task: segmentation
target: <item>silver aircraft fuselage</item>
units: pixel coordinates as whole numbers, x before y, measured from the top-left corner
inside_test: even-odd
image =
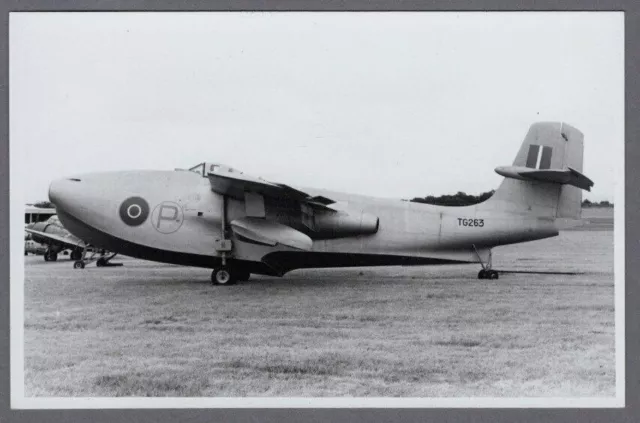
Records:
[[[264,198],[266,218],[307,234],[314,241],[310,251],[301,251],[282,245],[262,245],[244,241],[232,233],[233,259],[242,263],[253,273],[281,275],[295,268],[460,263],[477,263],[488,259],[491,247],[552,237],[558,234],[555,219],[550,217],[537,217],[488,203],[465,207],[443,207],[398,200],[376,198],[305,188],[305,193],[332,198],[335,208],[361,211],[379,217],[377,232],[363,235],[336,237],[314,233],[301,223],[299,207],[284,200]],[[242,201],[213,192],[208,178],[193,171],[127,171],[89,174],[54,181],[51,185],[49,195],[65,228],[89,244],[138,258],[170,263],[213,268],[220,264],[221,256],[214,247],[215,240],[222,238],[225,225],[246,215],[246,205]],[[221,222],[224,207],[227,222]],[[132,198],[134,203],[124,208]]]

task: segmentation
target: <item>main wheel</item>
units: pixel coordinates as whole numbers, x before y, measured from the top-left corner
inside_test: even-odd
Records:
[[[71,252],[70,259],[75,261],[77,260],[80,260],[82,256],[82,252],[81,252],[77,250],[74,250]]]
[[[102,267],[106,265],[107,261],[103,258],[99,258],[96,262],[96,266],[98,267]]]
[[[493,270],[489,270],[488,275],[489,276],[488,279],[492,279],[495,280],[499,279],[499,273],[497,271]]]
[[[44,255],[44,259],[46,262],[50,261],[50,255],[48,251],[45,251]]]
[[[487,279],[487,271],[485,269],[481,269],[478,274],[478,279]]]
[[[76,269],[84,269],[85,265],[83,261],[76,261],[73,266],[75,270]]]
[[[50,261],[57,261],[58,255],[57,253],[50,253],[49,258]]]
[[[226,267],[220,267],[222,268],[217,268],[212,271],[211,280],[213,284],[218,285],[231,285],[235,284],[237,280],[237,276],[235,272],[230,269]]]

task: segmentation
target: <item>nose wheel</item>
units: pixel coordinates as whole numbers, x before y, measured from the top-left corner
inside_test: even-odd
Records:
[[[97,267],[109,267],[122,266],[122,263],[111,263],[111,261],[118,253],[112,253],[108,256],[104,255],[104,250],[100,250],[101,255],[98,255],[98,251],[94,249],[89,257],[87,257],[87,249],[86,245],[80,253],[80,257],[75,261],[73,265],[74,269],[84,269],[86,265],[95,261]],[[74,252],[72,252],[72,256],[72,260],[74,256]]]

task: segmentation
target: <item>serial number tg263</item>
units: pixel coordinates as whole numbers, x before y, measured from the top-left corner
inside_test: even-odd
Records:
[[[483,227],[484,225],[484,219],[474,219],[458,218],[458,220],[459,226],[472,227]]]

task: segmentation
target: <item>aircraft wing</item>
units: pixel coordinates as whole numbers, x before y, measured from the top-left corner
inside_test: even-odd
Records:
[[[62,245],[68,248],[84,248],[85,244],[81,241],[73,237],[66,237],[47,233],[27,228],[25,228],[25,231],[32,234],[45,239],[53,243],[57,243]]]
[[[289,200],[301,210],[301,223],[313,233],[315,237],[344,237],[371,234],[377,232],[379,227],[379,218],[361,209],[349,209],[337,204],[334,200],[320,195],[314,196],[281,183],[275,183],[251,176],[224,166],[215,164],[208,166],[207,176],[213,192],[244,201],[247,218],[231,221],[231,227],[239,237],[252,242],[264,245],[274,245],[279,244],[301,250],[311,250],[313,240],[304,233],[280,223],[265,221],[266,215],[264,201],[265,197]]]
[[[327,206],[336,202],[323,196],[313,196],[284,184],[270,182],[263,179],[248,175],[223,166],[216,166],[214,170],[208,172],[207,176],[210,182],[212,191],[224,195],[232,197],[239,200],[244,200],[246,192],[258,194],[266,197],[286,199],[292,200],[319,211],[334,212],[337,211]]]

